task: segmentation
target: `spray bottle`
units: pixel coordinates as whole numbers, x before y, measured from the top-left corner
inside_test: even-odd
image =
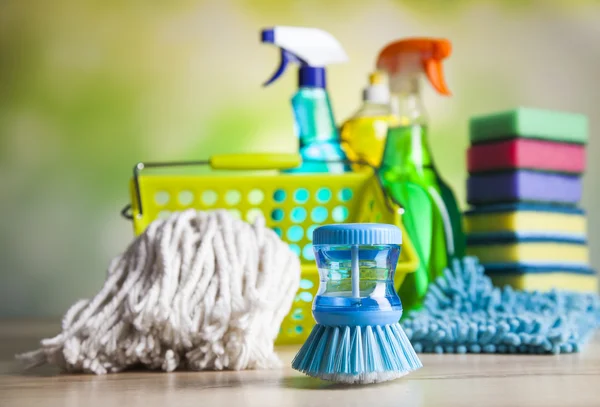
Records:
[[[397,124],[390,110],[390,94],[388,85],[384,80],[384,75],[380,72],[374,72],[369,77],[369,84],[363,91],[363,104],[355,114],[342,125],[341,132],[342,145],[350,161],[366,163],[374,167],[379,167],[384,147],[389,124]],[[360,169],[360,164],[355,167]]]
[[[415,38],[397,41],[386,46],[378,55],[377,68],[388,73],[393,112],[400,123],[389,127],[380,169],[382,183],[392,198],[405,208],[403,222],[420,258],[420,268],[414,273],[409,274],[398,291],[407,309],[420,307],[430,282],[441,274],[451,258],[464,256],[465,238],[462,230],[461,215],[454,194],[441,177],[434,164],[427,136],[427,118],[420,94],[420,79],[424,75],[440,95],[451,95],[443,77],[442,61],[451,54],[451,43],[446,39]]]
[[[346,62],[348,58],[340,44],[330,33],[314,28],[276,26],[262,31],[262,43],[272,43],[281,49],[281,61],[278,69],[263,86],[268,86],[283,74],[289,63],[297,63],[300,67],[298,71],[298,90],[291,99],[294,115],[296,132],[299,139],[299,151],[303,159],[303,165],[287,172],[318,172],[341,173],[350,170],[340,143],[339,135],[326,86],[326,75],[325,66],[335,63]]]

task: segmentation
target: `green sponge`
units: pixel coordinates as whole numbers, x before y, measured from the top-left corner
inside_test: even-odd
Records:
[[[470,139],[472,144],[489,141],[520,137],[581,144],[586,144],[588,139],[588,125],[586,115],[521,107],[514,110],[471,118],[470,123]]]

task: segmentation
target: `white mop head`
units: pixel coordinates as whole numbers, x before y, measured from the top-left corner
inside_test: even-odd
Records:
[[[55,364],[68,372],[90,372],[98,374],[121,371],[140,364],[152,369],[171,371],[180,368],[195,370],[219,370],[264,369],[279,366],[280,362],[273,350],[273,343],[283,319],[291,307],[300,279],[300,260],[275,233],[266,227],[262,216],[251,225],[234,218],[226,211],[205,212],[188,210],[174,214],[168,219],[155,221],[128,248],[126,252],[111,261],[105,285],[94,298],[77,302],[67,312],[62,323],[63,332],[54,338],[41,340],[41,349],[17,356],[31,367],[46,363]]]

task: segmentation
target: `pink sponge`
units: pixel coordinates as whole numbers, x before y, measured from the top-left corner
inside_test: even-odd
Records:
[[[531,169],[567,173],[583,173],[586,163],[584,145],[548,141],[533,139],[512,139],[501,141],[474,145],[468,149],[468,173],[476,173],[512,169]]]

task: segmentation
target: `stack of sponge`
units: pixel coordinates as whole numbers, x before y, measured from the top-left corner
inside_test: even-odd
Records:
[[[468,151],[468,164],[467,201],[473,207],[465,213],[465,228],[467,232],[468,253],[479,258],[495,285],[508,284],[518,289],[538,290],[561,289],[576,291],[597,291],[597,277],[589,265],[585,212],[578,206],[582,193],[582,175],[585,169],[585,147],[588,137],[586,116],[575,114],[526,108],[519,108],[511,111],[472,118],[470,122],[470,147]]]

